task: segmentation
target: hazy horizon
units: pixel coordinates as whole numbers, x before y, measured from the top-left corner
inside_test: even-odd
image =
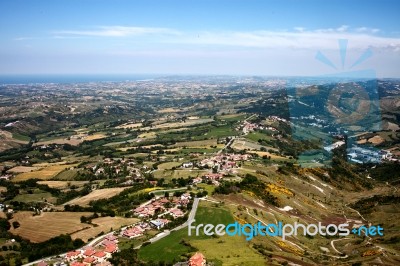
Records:
[[[0,40],[2,44],[0,51],[0,74],[38,74],[42,75],[80,73],[87,75],[128,73],[174,75],[257,75],[280,76],[313,76],[369,69],[373,69],[377,78],[391,77],[400,78],[400,23],[398,19],[399,2],[395,1],[257,1],[208,1],[187,2],[183,1],[131,1],[121,0],[116,2],[102,1],[55,1],[43,0],[32,2],[5,0],[0,3],[3,14],[0,19]]]

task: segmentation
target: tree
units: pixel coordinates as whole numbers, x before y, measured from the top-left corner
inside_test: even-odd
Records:
[[[11,227],[11,226],[8,220],[3,218],[1,218],[0,221],[0,231],[8,231]]]
[[[85,243],[82,239],[78,238],[74,240],[73,241],[73,245],[75,249],[82,247]]]
[[[125,266],[136,265],[143,265],[139,260],[137,257],[137,251],[132,249],[124,249],[119,252],[113,254],[112,258],[109,259],[109,260],[112,264],[113,265]]]
[[[86,223],[87,222],[87,218],[85,216],[81,216],[80,219],[81,223]]]
[[[14,229],[16,229],[20,227],[20,223],[18,221],[14,221],[12,224]]]

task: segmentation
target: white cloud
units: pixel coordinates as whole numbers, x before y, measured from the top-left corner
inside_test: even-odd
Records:
[[[370,33],[374,34],[380,32],[380,29],[375,28],[363,27],[358,27],[360,28],[356,28],[355,31],[358,32],[366,33]]]
[[[175,35],[180,33],[179,32],[171,29],[166,28],[148,27],[137,27],[115,26],[102,26],[92,30],[70,30],[58,31],[52,32],[57,36],[78,36],[101,37],[121,37],[136,36],[150,34],[171,34]]]
[[[19,37],[15,38],[12,40],[17,41],[31,40],[34,38],[30,37]]]
[[[318,50],[331,49],[338,49],[337,42],[338,39],[347,39],[349,42],[349,49],[360,49],[373,48],[398,50],[400,47],[400,38],[386,37],[373,35],[371,29],[369,32],[353,31],[349,31],[349,26],[342,26],[335,29],[321,29],[310,31],[303,30],[291,31],[254,31],[216,32],[208,31],[199,33],[196,38],[190,38],[183,36],[172,41],[194,44],[234,46],[243,47],[248,47],[272,49],[311,49]]]
[[[53,32],[53,38],[69,38],[92,37],[117,38],[130,37],[146,37],[142,43],[150,42],[153,44],[167,44],[176,49],[182,47],[188,48],[202,46],[206,48],[214,48],[220,50],[221,47],[235,47],[247,49],[253,48],[264,49],[304,49],[317,51],[318,50],[338,50],[337,39],[347,39],[349,42],[349,49],[365,49],[370,48],[385,49],[393,51],[400,51],[400,38],[387,37],[375,35],[379,29],[365,27],[353,28],[346,25],[342,25],[336,28],[328,28],[309,30],[303,27],[295,27],[293,31],[281,30],[276,31],[270,30],[246,31],[202,31],[198,32],[188,31],[181,31],[174,29],[158,27],[139,27],[117,26],[104,26],[95,28],[91,30],[65,30]]]

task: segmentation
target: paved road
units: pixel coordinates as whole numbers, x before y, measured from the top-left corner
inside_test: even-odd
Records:
[[[184,228],[188,226],[188,225],[194,218],[196,214],[200,198],[195,198],[193,204],[191,211],[189,214],[188,219],[186,222],[179,226],[169,231],[164,231],[166,232],[161,233],[154,237],[149,240],[152,244],[153,243],[167,236],[173,231],[177,231]]]
[[[235,139],[234,135],[233,137],[231,137],[230,141],[220,150],[216,153],[219,154],[221,154],[224,149],[225,149],[232,144],[232,143]]]

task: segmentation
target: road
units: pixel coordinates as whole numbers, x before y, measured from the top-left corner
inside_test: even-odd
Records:
[[[339,254],[343,254],[343,253],[337,250],[334,245],[334,242],[343,240],[347,239],[351,239],[349,238],[343,238],[339,239],[333,240],[330,242],[332,249],[333,247],[333,250]],[[344,256],[340,258],[344,258],[346,257],[347,259],[347,255]]]
[[[220,150],[216,153],[219,154],[221,154],[224,149],[225,149],[232,144],[232,143],[235,139],[234,135],[233,137],[231,137],[230,141]]]
[[[250,119],[255,116],[257,116],[257,114],[252,114],[252,115],[245,119],[244,121],[246,122]]]

